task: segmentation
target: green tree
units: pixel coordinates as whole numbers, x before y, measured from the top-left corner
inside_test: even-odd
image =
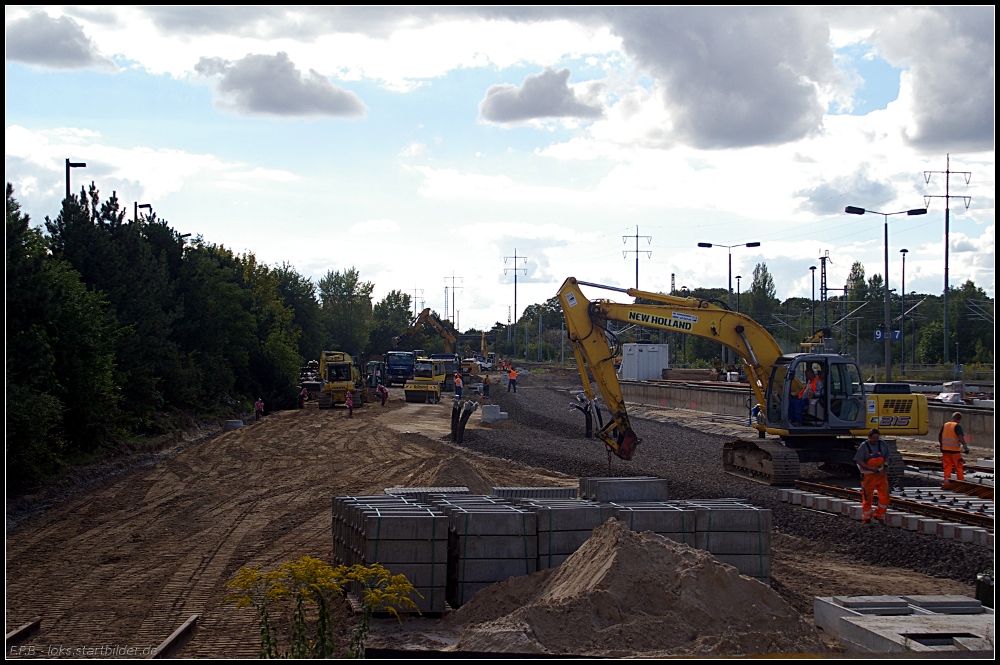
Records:
[[[298,349],[300,355],[307,359],[317,359],[322,349],[323,330],[321,322],[320,305],[315,284],[301,275],[289,263],[284,263],[273,271],[279,291],[286,305],[294,311],[293,322],[300,335]]]
[[[745,312],[754,320],[765,327],[769,325],[773,314],[780,304],[776,297],[776,290],[773,278],[767,268],[765,263],[758,263],[754,268],[751,286],[744,298],[740,298],[746,303]]]
[[[398,290],[392,290],[380,301],[374,306],[367,350],[367,354],[381,356],[387,351],[393,348],[392,340],[410,327],[410,296]]]
[[[347,352],[355,356],[360,356],[368,342],[369,331],[372,315],[372,293],[375,285],[370,282],[362,282],[357,270],[353,267],[342,271],[329,271],[318,283],[322,309],[322,319],[324,331],[324,350],[338,350]]]
[[[23,489],[56,472],[72,454],[93,452],[117,434],[120,418],[113,348],[118,331],[102,295],[88,290],[74,269],[48,252],[48,242],[37,228],[31,228],[28,216],[22,214],[9,183],[6,188],[7,274],[6,336],[7,340],[6,391],[7,490]]]

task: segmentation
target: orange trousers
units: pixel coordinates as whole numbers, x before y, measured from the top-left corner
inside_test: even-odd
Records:
[[[871,473],[862,475],[862,521],[866,523],[870,521],[874,512],[874,518],[882,521],[889,506],[890,496],[887,473]],[[874,494],[878,494],[877,505],[873,512]]]
[[[950,481],[953,467],[956,471],[958,480],[964,480],[964,460],[961,453],[955,452],[942,452],[943,473],[945,481]]]

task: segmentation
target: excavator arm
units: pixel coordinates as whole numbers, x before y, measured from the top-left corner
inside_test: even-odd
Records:
[[[567,328],[587,397],[592,401],[594,397],[587,374],[588,368],[611,414],[611,420],[596,433],[610,450],[623,459],[630,460],[640,440],[632,430],[614,364],[618,343],[605,326],[605,321],[616,321],[703,337],[728,347],[741,357],[752,388],[760,403],[764,403],[767,382],[775,360],[781,356],[780,347],[766,330],[751,319],[712,302],[694,298],[684,298],[632,289],[623,289],[578,281],[571,277],[564,282],[558,293]],[[580,289],[580,285],[618,291],[633,297],[652,301],[656,304],[620,304],[605,300],[588,301]]]
[[[455,337],[432,315],[430,308],[425,308],[416,319],[413,325],[399,336],[393,339],[394,345],[398,345],[399,340],[407,339],[411,337],[419,331],[424,322],[428,322],[442,338],[445,346],[445,353],[453,354],[457,341]]]

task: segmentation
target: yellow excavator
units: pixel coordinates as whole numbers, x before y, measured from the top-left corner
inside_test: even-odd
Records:
[[[908,384],[876,384],[868,393],[856,360],[830,353],[784,354],[768,330],[745,315],[732,311],[721,302],[606,286],[569,278],[565,281],[558,293],[571,345],[580,371],[588,408],[584,410],[590,420],[590,405],[597,407],[588,369],[610,413],[610,421],[603,423],[598,410],[599,436],[611,453],[630,461],[641,441],[631,425],[613,362],[620,346],[606,322],[613,321],[702,337],[724,345],[738,355],[758,404],[751,411],[751,426],[757,430],[757,438],[739,439],[724,444],[723,467],[729,473],[772,485],[789,485],[798,478],[800,462],[853,466],[853,455],[872,427],[878,427],[884,437],[922,435],[928,432],[928,412],[926,396],[911,393]],[[622,304],[603,299],[589,301],[580,286],[617,291],[656,304]],[[806,404],[796,403],[806,382],[806,369],[818,372],[824,388]],[[902,459],[890,438],[889,476],[890,482],[902,475]]]

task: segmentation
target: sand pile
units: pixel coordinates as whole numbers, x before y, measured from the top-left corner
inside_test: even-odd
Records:
[[[816,630],[768,586],[742,576],[732,567],[721,563],[707,553],[650,533],[636,533],[613,519],[595,530],[593,536],[560,567],[496,584],[478,593],[469,603],[447,617],[446,622],[463,629],[455,649],[463,651],[514,652],[616,657],[635,656],[726,655],[784,653],[818,653],[827,651]]]

